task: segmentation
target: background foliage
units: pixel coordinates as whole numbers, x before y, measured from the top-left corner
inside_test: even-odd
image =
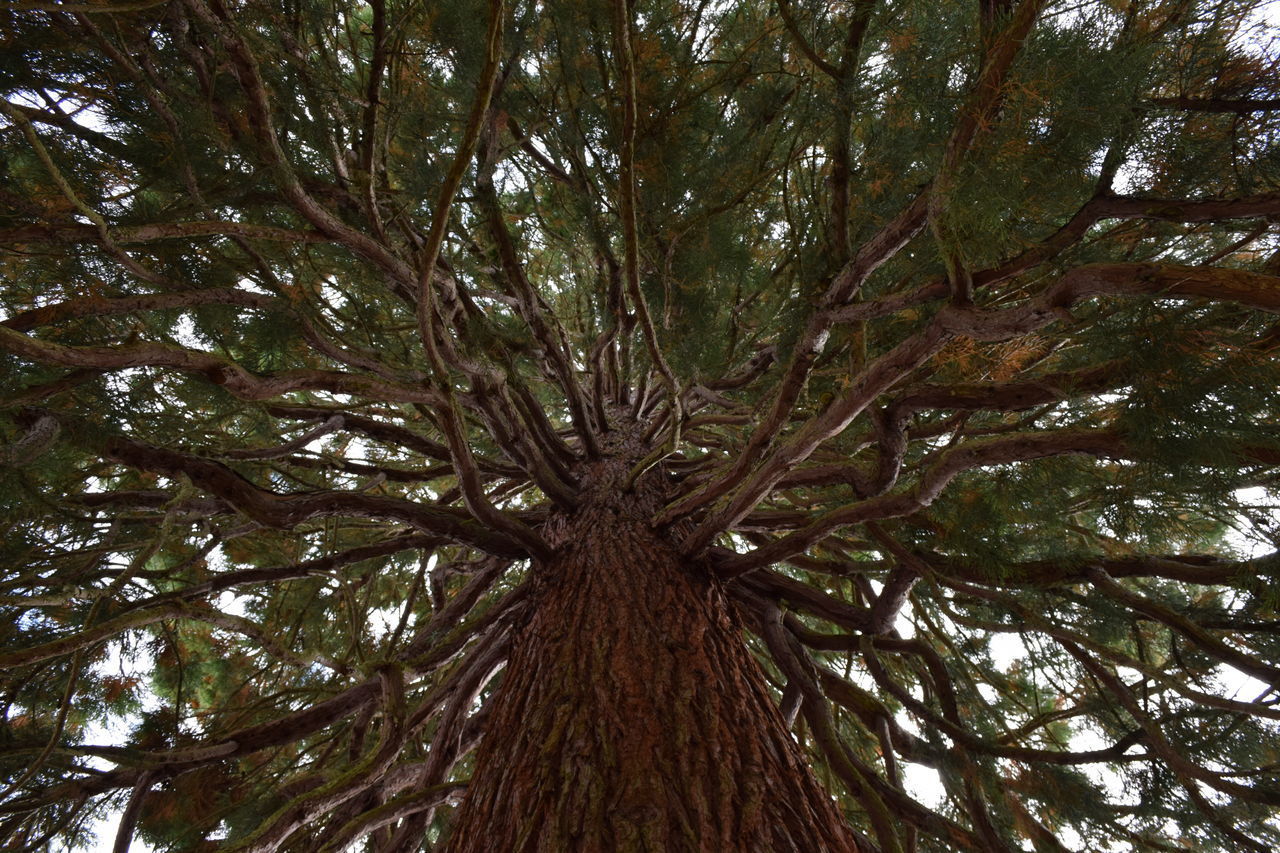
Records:
[[[365,836],[385,850],[398,821],[426,818],[425,848],[446,834],[489,691],[460,688],[514,611],[548,511],[574,503],[576,468],[605,430],[638,421],[650,464],[675,491],[659,522],[687,524],[689,555],[718,565],[799,740],[851,823],[879,850],[1270,850],[1280,846],[1276,521],[1280,170],[1276,49],[1253,1],[1197,0],[960,3],[673,0],[512,2],[7,2],[0,11],[0,306],[0,783],[0,837],[8,850],[84,845],[95,816],[123,813],[120,834],[163,850],[335,848]],[[460,737],[443,720],[470,715]]]

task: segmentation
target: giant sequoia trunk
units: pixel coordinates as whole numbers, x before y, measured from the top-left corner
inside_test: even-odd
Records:
[[[551,562],[538,566],[533,615],[518,634],[447,850],[451,853],[610,851],[857,851],[858,847],[831,799],[816,783],[769,695],[760,669],[745,647],[724,593],[702,570],[682,565],[673,549],[647,528],[648,503],[601,484],[577,513],[552,523],[559,546]]]

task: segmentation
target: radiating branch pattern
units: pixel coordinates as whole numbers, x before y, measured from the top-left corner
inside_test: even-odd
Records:
[[[0,21],[0,749],[0,847],[30,851],[83,847],[109,817],[116,850],[339,851],[853,851],[1273,850],[1280,846],[1280,484],[1280,73],[1262,2],[903,2],[478,0],[266,3],[248,0],[109,3],[8,2]]]

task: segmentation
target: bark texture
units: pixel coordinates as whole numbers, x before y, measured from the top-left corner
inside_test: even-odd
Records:
[[[722,589],[703,572],[682,567],[674,547],[647,528],[645,502],[609,488],[607,476],[579,511],[549,524],[559,542],[554,558],[539,567],[533,615],[516,640],[469,789],[445,849],[453,853],[491,853],[495,851],[754,851],[853,852],[859,849],[841,815],[811,775],[769,694],[761,670],[748,652]]]

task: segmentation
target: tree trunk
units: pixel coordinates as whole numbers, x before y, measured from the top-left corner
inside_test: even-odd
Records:
[[[767,690],[763,674],[748,651],[721,587],[702,571],[681,566],[675,551],[646,526],[649,510],[613,491],[592,490],[591,504],[550,524],[560,544],[552,561],[537,567],[534,614],[517,635],[468,790],[445,848],[450,853],[613,851],[785,851],[857,853],[858,847],[836,806],[813,778]]]

